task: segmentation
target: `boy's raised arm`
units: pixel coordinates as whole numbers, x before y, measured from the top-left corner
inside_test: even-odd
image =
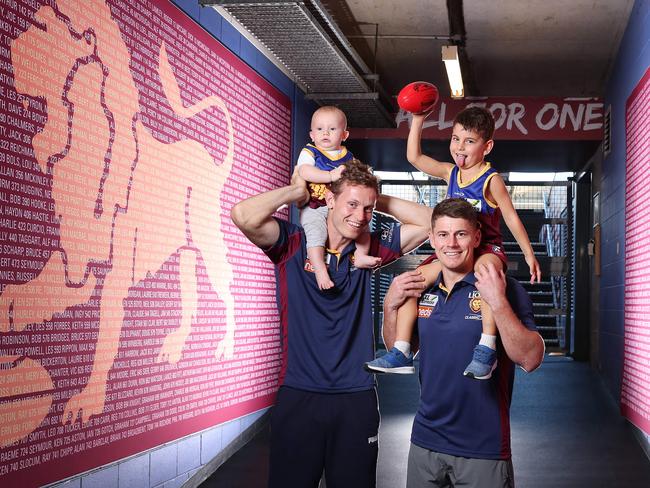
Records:
[[[407,160],[419,170],[434,177],[446,180],[448,180],[449,174],[453,166],[451,163],[441,162],[433,158],[423,154],[421,150],[421,135],[425,118],[429,114],[423,114],[419,115],[413,114],[412,121],[407,142]]]

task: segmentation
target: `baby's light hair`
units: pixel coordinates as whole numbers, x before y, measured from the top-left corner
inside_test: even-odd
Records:
[[[320,107],[313,113],[312,118],[312,123],[317,114],[328,113],[334,113],[339,114],[342,118],[344,122],[344,129],[348,128],[347,127],[347,118],[344,112],[339,108],[335,106],[329,105]]]

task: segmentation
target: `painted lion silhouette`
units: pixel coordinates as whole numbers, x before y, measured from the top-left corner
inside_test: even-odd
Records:
[[[48,120],[42,132],[33,137],[34,153],[43,171],[52,175],[52,192],[60,233],[60,244],[38,276],[26,285],[7,286],[0,297],[0,332],[24,329],[28,324],[48,320],[68,307],[89,302],[96,289],[101,292],[98,340],[90,378],[84,388],[67,402],[61,421],[75,421],[79,413],[83,423],[104,410],[107,377],[117,354],[124,313],[123,302],[132,286],[157,272],[170,256],[180,253],[181,326],[165,337],[158,361],[178,362],[197,310],[198,292],[196,272],[197,256],[200,251],[210,282],[225,305],[226,334],[215,349],[216,360],[231,358],[234,350],[235,306],[232,293],[233,271],[225,256],[227,250],[221,231],[220,194],[233,165],[234,133],[230,114],[223,100],[213,95],[188,108],[182,104],[179,87],[170,65],[164,43],[159,50],[158,70],[165,96],[176,116],[186,119],[206,109],[222,111],[223,161],[216,163],[202,144],[188,139],[168,144],[156,140],[142,124],[137,91],[129,66],[130,54],[105,3],[94,1],[58,1],[55,8],[43,6],[36,14],[36,23],[11,44],[16,91],[26,99],[43,96],[47,103]],[[29,284],[41,284],[47,292],[29,311],[20,308]],[[48,54],[48,46],[59,46],[55,56]],[[103,283],[94,270],[104,268]],[[40,50],[44,56],[29,56],[32,50]]]

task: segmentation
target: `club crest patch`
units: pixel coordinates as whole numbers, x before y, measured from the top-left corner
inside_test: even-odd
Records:
[[[479,296],[478,298],[474,298],[470,299],[469,303],[469,307],[472,312],[475,313],[479,313],[481,310],[481,299]]]
[[[468,293],[468,302],[469,308],[473,314],[478,314],[481,310],[481,296],[479,290],[474,290]]]

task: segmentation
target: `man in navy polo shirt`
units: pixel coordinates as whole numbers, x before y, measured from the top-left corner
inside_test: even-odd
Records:
[[[444,487],[506,488],[515,486],[511,459],[509,412],[516,363],[528,372],[535,369],[543,362],[544,344],[535,327],[531,300],[521,285],[492,265],[473,273],[474,249],[480,244],[480,232],[475,210],[464,199],[451,198],[437,204],[432,215],[430,241],[442,266],[441,274],[432,287],[423,291],[423,279],[417,270],[402,274],[393,281],[384,301],[384,340],[389,349],[394,343],[397,310],[408,297],[419,296],[417,325],[420,349],[420,401],[413,425],[407,472],[407,488]],[[462,376],[465,365],[464,357],[471,352],[481,333],[481,318],[480,307],[483,300],[491,306],[497,323],[499,340],[497,366],[490,380],[478,383]]]
[[[379,418],[374,378],[360,366],[374,357],[374,339],[371,308],[370,281],[372,270],[354,268],[355,241],[367,228],[375,208],[395,216],[402,224],[371,234],[370,255],[382,257],[382,264],[387,264],[418,246],[426,239],[431,212],[428,207],[378,194],[378,181],[366,165],[355,160],[348,162],[341,178],[332,184],[325,197],[329,208],[327,254],[328,272],[336,286],[326,292],[320,291],[307,257],[304,232],[301,227],[271,216],[281,205],[305,202],[308,197],[304,181],[294,176],[294,184],[255,196],[241,202],[231,209],[232,220],[253,243],[260,247],[275,264],[284,353],[278,394],[271,418],[271,437],[269,487],[316,488],[323,472],[328,488],[375,487]]]

